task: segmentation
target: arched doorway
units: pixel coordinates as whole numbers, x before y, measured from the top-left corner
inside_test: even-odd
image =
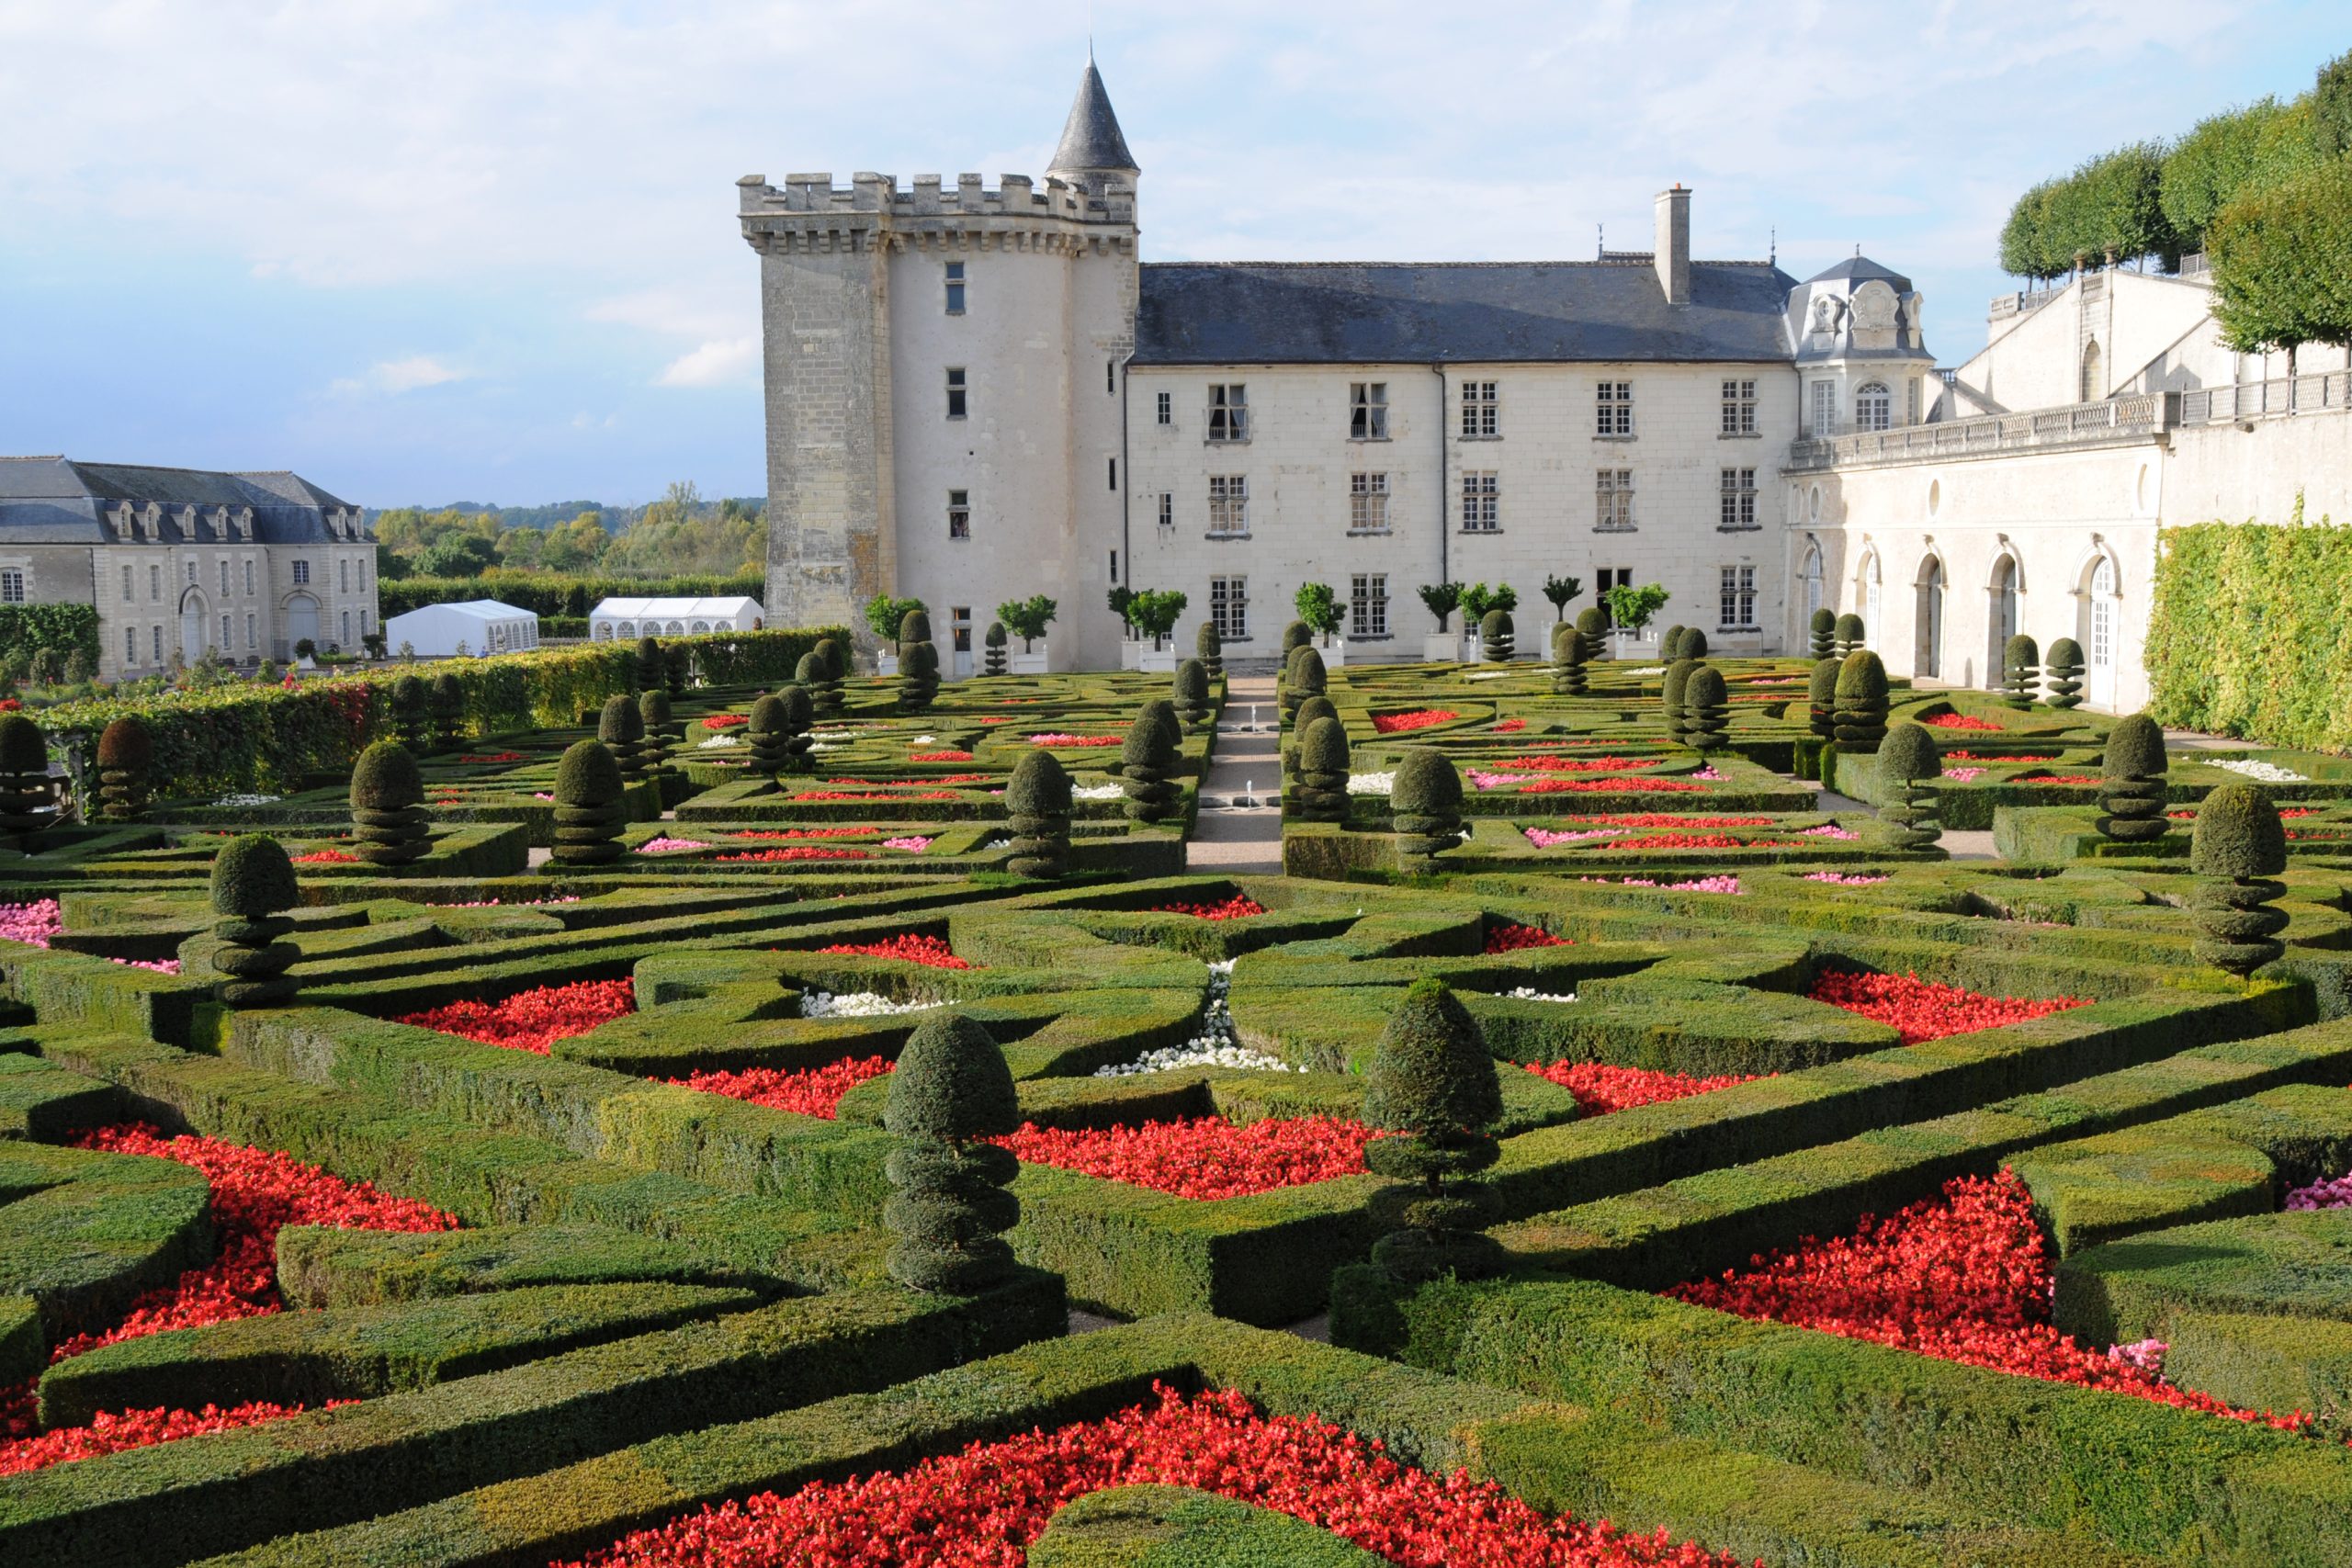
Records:
[[[202,593],[194,588],[184,592],[180,604],[180,623],[179,646],[183,659],[192,663],[200,658],[210,640],[208,605]]]
[[[311,595],[299,593],[290,597],[286,604],[286,652],[290,658],[300,642],[308,640],[315,644],[319,637],[319,603]]]
[[[1988,588],[1987,644],[1987,689],[1999,689],[2004,672],[2004,655],[2007,643],[2018,631],[2019,621],[2019,572],[2015,556],[2006,552],[1996,561]]]
[[[2120,612],[2117,574],[2112,558],[2103,553],[2098,557],[2088,574],[2085,607],[2086,635],[2083,640],[2087,669],[2087,699],[2091,706],[2112,710],[2116,698],[2116,661]]]
[[[2099,400],[2106,396],[2103,368],[2103,354],[2096,339],[2086,344],[2082,355],[2079,401],[2086,402]]]
[[[1940,559],[1930,555],[1921,568],[1917,583],[1917,601],[1915,620],[1915,649],[1913,670],[1916,676],[1932,679],[1941,679],[1940,662],[1945,591],[1945,572]]]

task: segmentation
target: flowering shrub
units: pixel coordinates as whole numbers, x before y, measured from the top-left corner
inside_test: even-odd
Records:
[[[1945,729],[1976,731],[1997,731],[2002,728],[1998,724],[1980,718],[1955,713],[1949,713],[1920,720],[1925,726]]]
[[[609,980],[537,987],[492,1004],[468,998],[400,1018],[400,1021],[490,1044],[547,1055],[554,1042],[585,1032],[635,1010],[633,987],[628,980]]]
[[[289,860],[294,863],[359,863],[359,857],[345,852],[330,848],[290,856]]]
[[[977,966],[956,955],[944,939],[931,935],[901,934],[879,942],[859,944],[835,944],[818,951],[827,954],[864,956],[896,959],[929,967],[955,970],[968,970]]]
[[[1808,873],[1804,880],[1837,886],[1861,886],[1883,885],[1891,879],[1888,874],[1851,874],[1830,871]]]
[[[709,841],[662,835],[647,840],[639,846],[637,852],[643,854],[659,854],[711,848]]]
[[[1585,1062],[1563,1061],[1526,1069],[1570,1090],[1587,1113],[1599,1115],[1643,1105],[1666,1102],[1749,1081],[1758,1075],[1700,1077]]]
[[[870,851],[854,848],[803,845],[726,853],[715,856],[716,861],[723,863],[785,863],[816,861],[854,861],[873,858]]]
[[[2284,1204],[2285,1209],[2298,1211],[2352,1207],[2352,1173],[2328,1180],[2324,1180],[2288,1191]]]
[[[1043,747],[1079,748],[1095,748],[1120,745],[1125,738],[1117,736],[1081,736],[1058,732],[1042,732],[1030,735],[1027,739],[1032,745]]]
[[[1264,907],[1245,895],[1237,893],[1221,903],[1214,905],[1178,902],[1154,907],[1150,912],[1183,915],[1205,920],[1219,921],[1245,919],[1268,913]]]
[[[1359,1123],[1322,1114],[1236,1125],[1214,1116],[1121,1126],[1069,1130],[1025,1124],[1017,1133],[993,1140],[1023,1159],[1193,1199],[1216,1200],[1311,1183],[1364,1172],[1363,1145],[1375,1134]]]
[[[816,1481],[786,1496],[765,1492],[639,1531],[565,1568],[755,1568],[789,1563],[801,1568],[1011,1568],[1064,1504],[1104,1489],[1148,1483],[1196,1488],[1301,1518],[1408,1568],[1736,1568],[1734,1560],[1657,1536],[1625,1536],[1610,1524],[1542,1516],[1493,1483],[1400,1466],[1373,1442],[1313,1417],[1259,1416],[1238,1393],[1216,1389],[1189,1398],[1156,1383],[1157,1405],[1136,1405],[1106,1418],[969,1445],[959,1453],[845,1482]]]
[[[1842,841],[1850,841],[1858,840],[1860,835],[1857,831],[1846,829],[1833,821],[1799,830],[1799,837],[1826,839]]]
[[[1977,766],[1963,766],[1957,768],[1949,768],[1942,770],[1941,776],[1962,783],[1972,782],[1985,772],[1984,768]]]
[[[236,1429],[301,1414],[305,1407],[256,1401],[224,1408],[209,1403],[197,1412],[159,1408],[96,1413],[88,1427],[69,1427],[0,1442],[0,1476],[13,1475],[55,1464],[110,1454],[194,1436]],[[353,1401],[330,1401],[322,1407],[333,1408]]]
[[[1487,923],[1483,950],[1486,954],[1494,955],[1524,950],[1572,944],[1570,939],[1562,938],[1542,929],[1506,920],[1492,920]]]
[[[1820,974],[1808,994],[1813,998],[1896,1027],[1902,1044],[1907,1045],[1956,1034],[1995,1028],[2086,1005],[2092,998],[2064,998],[2046,999],[1984,997],[1959,987],[1921,981],[1914,975],[1900,976],[1829,970]]]
[[[949,762],[970,761],[974,760],[974,753],[966,750],[940,750],[910,753],[910,761],[915,762]]]
[[[715,1093],[779,1110],[833,1120],[841,1098],[856,1085],[892,1071],[895,1064],[879,1055],[836,1062],[821,1067],[797,1070],[757,1067],[735,1071],[701,1072],[666,1081],[694,1089]]]
[[[53,897],[25,904],[0,905],[0,939],[46,948],[62,930],[61,905]]]
[[[2175,1406],[2299,1430],[2309,1418],[2267,1416],[2171,1386],[2136,1359],[2084,1348],[2048,1322],[2054,1279],[2028,1189],[2006,1168],[1993,1179],[1958,1178],[1945,1184],[1941,1197],[1914,1204],[1883,1222],[1866,1215],[1849,1238],[1803,1240],[1795,1250],[1758,1259],[1752,1269],[1676,1287],[1668,1296],[1749,1317],[1790,1324],[1994,1370],[2120,1393]]]
[[[1455,720],[1459,716],[1454,710],[1425,709],[1398,714],[1373,716],[1371,722],[1375,732],[1384,735],[1415,731]]]
[[[700,721],[701,728],[713,731],[719,731],[744,726],[749,723],[749,714],[722,713],[706,717]]]

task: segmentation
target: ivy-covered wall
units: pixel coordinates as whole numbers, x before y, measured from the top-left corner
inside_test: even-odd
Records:
[[[2352,528],[2303,522],[2299,513],[2285,525],[2205,523],[2163,530],[2144,658],[2152,688],[2151,713],[2163,723],[2291,747],[2352,751]]]

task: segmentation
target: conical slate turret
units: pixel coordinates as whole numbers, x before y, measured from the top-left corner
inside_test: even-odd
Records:
[[[1047,174],[1066,178],[1085,174],[1123,173],[1132,176],[1139,172],[1126,143],[1098,70],[1091,57]]]

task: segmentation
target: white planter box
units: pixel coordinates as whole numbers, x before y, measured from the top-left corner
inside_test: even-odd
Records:
[[[1143,646],[1139,649],[1136,668],[1143,672],[1173,673],[1178,660],[1177,651],[1172,648],[1156,650]]]
[[[1328,670],[1342,668],[1346,665],[1347,646],[1344,639],[1335,638],[1317,649]]]
[[[877,655],[877,674],[882,677],[896,677],[899,672],[899,661],[896,654],[883,653]]]
[[[1461,651],[1461,642],[1457,635],[1451,632],[1441,632],[1425,635],[1422,645],[1422,660],[1431,662],[1447,662],[1458,660]]]
[[[1009,671],[1015,675],[1042,675],[1047,673],[1049,651],[1046,648],[1039,648],[1034,652],[1011,652],[1009,656]]]
[[[1142,667],[1140,661],[1143,655],[1147,650],[1148,645],[1137,639],[1123,639],[1121,645],[1121,669],[1127,671],[1137,671]]]

